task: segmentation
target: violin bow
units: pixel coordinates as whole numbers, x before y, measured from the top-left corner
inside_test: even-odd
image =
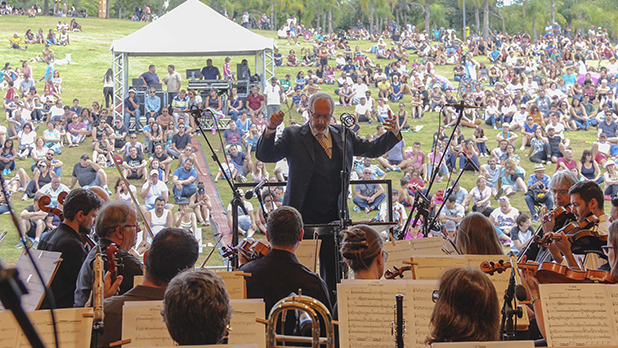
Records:
[[[134,194],[130,188],[130,184],[122,172],[122,171],[113,151],[110,151],[114,163],[116,168],[126,187],[130,195],[132,201],[136,207],[136,209],[144,224],[144,226],[148,234],[152,239],[154,236],[148,222],[146,220],[144,215]]]
[[[221,234],[214,246],[205,259],[200,267],[200,268],[204,268],[209,259],[217,248],[223,237],[223,234]]]

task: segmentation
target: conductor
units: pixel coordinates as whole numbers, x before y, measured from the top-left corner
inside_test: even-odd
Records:
[[[275,140],[275,130],[283,121],[283,114],[277,112],[270,118],[268,126],[259,140],[256,149],[256,158],[264,162],[276,162],[286,157],[289,167],[287,188],[283,204],[296,208],[302,214],[304,224],[322,224],[331,222],[339,219],[339,197],[342,192],[340,174],[343,164],[343,135],[346,131],[347,160],[346,161],[348,172],[351,168],[353,156],[359,156],[375,158],[387,152],[402,139],[395,115],[390,115],[383,125],[389,131],[373,141],[363,140],[341,125],[331,125],[335,105],[332,96],[323,92],[318,92],[312,96],[309,102],[309,121],[301,127],[287,127],[280,138]],[[322,277],[326,282],[330,290],[334,290],[336,285],[335,244],[332,235],[319,236],[322,242],[320,254],[320,265]]]

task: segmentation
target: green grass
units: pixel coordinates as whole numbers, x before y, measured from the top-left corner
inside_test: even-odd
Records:
[[[70,104],[73,98],[79,98],[82,106],[90,106],[95,100],[103,104],[102,83],[103,76],[112,63],[112,55],[109,49],[113,39],[119,39],[146,25],[141,23],[122,20],[90,18],[79,20],[85,32],[70,33],[71,46],[53,46],[57,58],[64,58],[65,53],[72,53],[72,61],[79,64],[56,66],[63,79],[63,97],[65,104]],[[3,16],[0,22],[0,58],[0,63],[9,62],[15,68],[21,65],[20,60],[29,59],[42,52],[42,45],[30,45],[25,52],[8,49],[8,38],[16,31],[22,37],[26,30],[30,28],[35,32],[41,27],[45,31],[55,27],[58,19],[47,17],[30,18],[10,16]],[[172,63],[183,76],[185,69],[203,67],[207,57],[132,57],[129,61],[129,78],[134,78],[146,71],[149,64],[155,64],[161,79],[166,72],[165,66]],[[429,113],[421,120],[410,121],[411,126],[424,125],[423,131],[416,133],[402,133],[408,147],[415,141],[420,141],[424,152],[429,152],[432,136],[438,125],[437,113]],[[0,250],[0,259],[9,264],[13,263],[19,255],[20,250],[13,247],[17,242],[17,234],[9,216],[4,214],[0,218],[0,230],[8,230],[9,234]],[[72,167],[83,153],[91,154],[89,139],[84,144],[77,148],[65,148],[59,157],[65,164],[63,169],[62,182],[70,185]],[[591,147],[586,142],[595,140],[594,131],[568,133],[577,159],[583,150]],[[232,196],[227,183],[220,181],[216,184],[225,208]],[[300,57],[301,47],[312,48],[310,43],[301,43],[302,47],[286,46],[286,41],[276,39],[282,54],[286,56],[292,47]],[[209,151],[202,138],[198,136],[213,176],[217,173],[217,166],[211,159]],[[276,70],[277,77],[281,78],[289,72],[294,77],[299,70],[307,72],[308,68],[297,68],[283,67]],[[495,138],[498,131],[489,128],[483,124],[488,139],[487,146],[494,149],[497,145]],[[472,172],[465,172],[461,180],[462,186],[471,190],[476,178]],[[512,205],[523,211],[527,211],[522,192],[511,197]],[[31,63],[34,78],[38,80],[44,73],[45,63]],[[516,151],[522,158],[521,165],[530,175],[533,171],[533,164],[523,156],[524,151]],[[350,199],[349,203],[352,219],[355,221],[367,219],[374,214],[356,213],[351,211],[353,205]],[[452,66],[436,66],[436,73],[452,78]],[[111,188],[118,177],[116,169],[109,167],[106,171]],[[17,196],[13,201],[14,208],[19,214],[30,201],[22,202]],[[399,180],[402,174],[390,172],[386,178],[393,181],[393,187],[399,187]],[[360,133],[364,135],[375,132],[375,127],[363,122]],[[350,42],[351,47],[358,46],[363,50],[370,48],[372,43],[365,41]],[[353,107],[336,106],[335,115],[345,112],[353,112]],[[206,227],[203,241],[212,241],[212,230]],[[219,253],[215,253],[209,265],[221,264]],[[212,57],[215,66],[221,67],[225,57]],[[276,31],[257,31],[264,36],[276,38]],[[331,85],[321,85],[323,91],[332,93],[335,87]],[[28,168],[32,160],[18,161],[18,166]],[[463,128],[462,133],[467,137],[471,137],[473,129]],[[245,58],[252,62],[252,57],[232,57],[232,64]],[[433,191],[447,188],[445,182],[434,186]],[[554,172],[554,165],[549,165],[546,173],[551,176]],[[217,143],[219,138],[208,133],[209,140]],[[301,116],[293,112],[291,116],[298,121],[303,121]],[[131,182],[139,188],[143,183],[140,179]],[[408,95],[402,99],[408,105],[412,98]],[[272,175],[274,164],[267,164],[267,168]],[[389,103],[393,110],[398,110],[397,104]],[[372,87],[373,97],[377,96],[377,90]],[[388,60],[377,60],[384,66]],[[497,208],[497,202],[493,201],[492,205]],[[201,36],[187,33],[195,36],[197,40]],[[37,89],[41,90],[42,86],[38,84]],[[0,122],[5,123],[3,116]],[[283,110],[288,112],[284,105]]]

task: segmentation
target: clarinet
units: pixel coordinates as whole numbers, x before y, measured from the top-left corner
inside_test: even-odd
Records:
[[[403,295],[396,295],[396,305],[394,306],[395,312],[394,310],[395,319],[392,323],[392,333],[394,333],[395,337],[396,348],[404,348],[404,342],[405,322],[403,316]]]

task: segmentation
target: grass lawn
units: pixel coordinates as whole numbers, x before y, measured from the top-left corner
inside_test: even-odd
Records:
[[[121,38],[140,28],[146,24],[122,20],[89,18],[79,20],[85,32],[70,33],[70,46],[52,46],[57,58],[64,58],[66,53],[72,54],[73,65],[55,66],[63,79],[62,97],[65,105],[71,105],[73,98],[79,98],[81,106],[90,107],[95,100],[104,105],[102,77],[113,62],[110,47],[112,40]],[[28,18],[4,15],[0,21],[0,37],[4,44],[0,45],[0,63],[10,62],[13,68],[21,66],[20,60],[29,59],[41,53],[42,45],[30,45],[26,51],[9,50],[8,39],[16,31],[22,37],[28,28],[36,32],[40,27],[46,32],[51,28],[55,28],[58,19],[49,17]],[[160,78],[166,76],[166,65],[173,64],[183,77],[186,69],[205,67],[206,57],[131,57],[129,61],[129,78],[135,78],[148,69],[148,64],[155,64]],[[419,133],[402,133],[407,145],[411,146],[413,141],[420,141],[424,152],[429,153],[433,134],[437,130],[438,118],[437,113],[428,113],[423,119],[409,122],[413,128],[418,125],[425,126]],[[16,260],[21,250],[14,247],[18,240],[16,231],[9,215],[1,215],[0,220],[0,230],[8,230],[9,234],[0,249],[0,259],[9,265]],[[65,147],[58,159],[64,162],[62,182],[70,185],[72,168],[82,153],[92,154],[88,138],[85,143],[76,148]],[[577,160],[596,138],[593,130],[586,132],[574,132],[568,133]],[[231,199],[232,195],[226,183],[220,180],[216,185],[225,208]],[[292,47],[300,57],[301,47],[310,48],[312,44],[304,43],[300,46],[286,46],[285,40],[276,40],[282,54],[286,56]],[[511,204],[519,210],[527,211],[522,191],[511,197]],[[461,180],[462,186],[469,190],[474,187],[475,177],[474,172],[465,172]],[[217,168],[203,139],[199,138],[214,179]],[[487,146],[492,149],[498,145],[494,138],[498,132],[483,124],[488,139]],[[294,77],[299,70],[305,71],[309,68],[297,68],[283,67],[276,70],[277,77],[281,78],[289,72]],[[34,79],[38,80],[44,75],[45,63],[31,63]],[[521,165],[529,175],[533,173],[533,165],[524,155],[524,151],[515,150],[522,158]],[[368,214],[352,212],[353,203],[348,200],[353,221],[370,219],[375,213]],[[19,214],[31,201],[19,201],[20,195],[16,195],[13,200],[13,207]],[[452,66],[436,66],[436,74],[453,78]],[[109,167],[106,171],[111,189],[119,176],[117,170]],[[393,180],[393,187],[398,188],[402,173],[388,172],[387,179]],[[364,135],[375,132],[375,127],[362,122],[360,134]],[[372,43],[365,41],[350,42],[351,47],[358,46],[363,50],[370,48]],[[208,265],[222,265],[221,256],[215,252]],[[345,112],[353,112],[355,108],[336,106],[335,116]],[[204,229],[204,242],[212,242],[212,232],[209,226]],[[221,69],[225,57],[212,57],[214,65]],[[253,57],[232,57],[232,66],[244,58],[253,63]],[[447,188],[446,181],[433,186],[432,192]],[[276,31],[257,31],[264,36],[276,38]],[[17,161],[19,167],[29,168],[32,160]],[[471,137],[473,129],[462,127],[462,133],[467,137]],[[331,85],[321,85],[322,90],[332,93],[335,87]],[[555,166],[550,165],[545,173],[551,176],[554,172]],[[142,180],[132,180],[132,184],[141,189]],[[290,116],[301,122],[302,117],[293,111]],[[207,133],[211,141],[218,142],[220,138]],[[408,106],[412,96],[408,95],[403,100]],[[371,86],[372,96],[377,97],[377,89]],[[275,164],[267,164],[267,168],[271,174]],[[389,103],[393,110],[398,110],[397,103]],[[383,66],[388,64],[388,60],[378,60]],[[194,33],[196,40],[202,39],[200,34]],[[42,84],[37,84],[37,91],[42,91]],[[199,264],[208,251],[205,247],[205,253],[200,257]],[[2,117],[0,123],[6,126],[6,120]],[[493,201],[491,206],[498,207],[497,202]],[[257,200],[253,199],[252,203],[257,207]],[[486,158],[481,158],[481,164],[485,163]],[[43,128],[37,132],[42,135]],[[218,153],[223,160],[222,152]],[[288,112],[284,105],[283,111]]]

